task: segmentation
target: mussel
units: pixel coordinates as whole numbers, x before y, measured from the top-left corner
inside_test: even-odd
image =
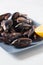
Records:
[[[18,23],[25,21],[26,19],[25,15],[18,13],[20,12],[15,12],[12,17],[13,23],[14,28]]]
[[[11,44],[12,41],[21,37],[23,35],[20,33],[15,32],[13,33],[8,33],[4,32],[0,35],[2,35],[2,37],[6,38],[6,41],[3,41],[7,44]]]
[[[7,20],[11,15],[11,13],[6,13],[1,15],[0,16],[0,22],[4,20]]]
[[[1,23],[1,25],[5,31],[6,30],[9,29],[13,24],[12,20],[3,20]]]
[[[15,46],[17,48],[24,48],[31,45],[32,40],[28,38],[20,38],[15,40],[11,43],[11,44]]]
[[[0,26],[0,32],[1,34],[4,30],[2,26]]]
[[[18,32],[22,32],[22,33],[28,30],[32,27],[31,25],[24,22],[22,23],[20,23],[15,26],[15,30]]]

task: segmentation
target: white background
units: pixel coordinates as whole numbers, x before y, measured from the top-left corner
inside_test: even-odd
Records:
[[[19,12],[28,14],[28,16],[39,23],[41,23],[42,25],[43,21],[43,0],[0,0],[0,14],[2,14],[8,12],[14,13],[15,11],[19,11]],[[0,47],[0,65],[43,65],[43,44],[42,46],[36,47],[32,49],[26,51],[16,54],[8,54],[4,49]]]

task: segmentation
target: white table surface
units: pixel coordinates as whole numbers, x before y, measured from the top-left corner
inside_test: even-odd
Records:
[[[0,0],[0,14],[2,14],[6,12],[8,12],[15,13],[13,12],[17,11],[28,14],[29,17],[38,22],[42,24],[43,24],[43,0]],[[15,54],[13,53],[14,54],[10,54],[7,52],[1,47],[0,48],[0,65],[43,65],[43,45],[42,45],[40,46],[39,46],[29,50],[27,50],[23,52]]]

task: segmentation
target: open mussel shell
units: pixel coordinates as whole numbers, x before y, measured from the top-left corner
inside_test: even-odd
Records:
[[[11,13],[5,13],[7,14],[3,14],[5,20],[7,20],[11,15]]]
[[[28,19],[22,16],[21,16],[17,18],[17,23],[21,23],[24,22],[31,25],[33,24],[33,22],[30,18]]]
[[[1,25],[5,31],[6,30],[9,29],[13,24],[12,20],[3,20],[1,23]]]
[[[6,13],[2,15],[0,15],[0,21],[7,20],[11,15],[11,13]]]
[[[11,44],[13,45],[17,48],[24,48],[30,45],[31,45],[32,40],[28,38],[21,38],[14,40]]]
[[[18,17],[17,19],[17,23],[21,23],[26,21],[27,20],[23,17]]]

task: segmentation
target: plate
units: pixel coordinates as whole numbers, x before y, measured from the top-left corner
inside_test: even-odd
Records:
[[[13,46],[7,45],[3,43],[0,43],[0,46],[9,53],[15,53],[23,51],[34,47],[39,45],[43,44],[43,40],[40,41],[31,43],[34,44],[25,48],[19,49],[18,49]],[[34,25],[39,26],[40,24],[34,21],[33,20]]]

